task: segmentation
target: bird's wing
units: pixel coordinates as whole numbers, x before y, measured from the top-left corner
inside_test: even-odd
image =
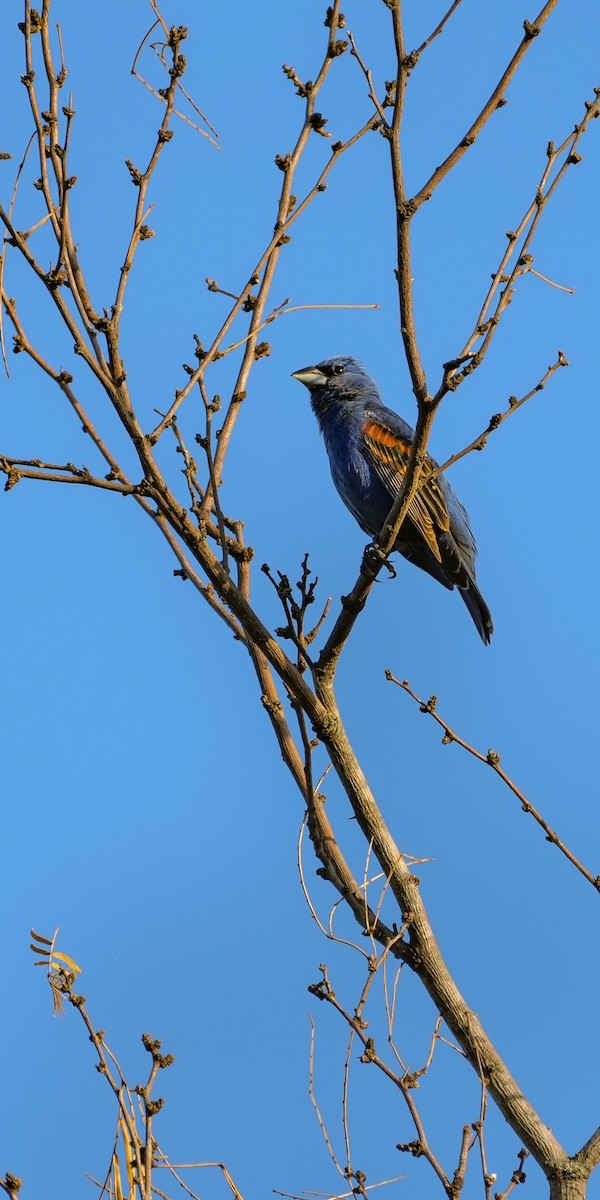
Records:
[[[364,451],[379,478],[389,493],[392,501],[399,493],[409,460],[412,444],[408,436],[401,434],[380,418],[368,415],[363,426]],[[439,563],[442,559],[436,532],[448,532],[450,528],[450,516],[439,481],[435,478],[430,480],[415,495],[408,510],[409,518]]]

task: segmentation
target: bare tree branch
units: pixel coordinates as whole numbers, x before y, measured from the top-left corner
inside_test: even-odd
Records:
[[[427,701],[422,700],[410,687],[407,680],[401,681],[394,677],[391,671],[386,670],[386,679],[398,686],[415,700],[420,707],[421,712],[431,716],[444,730],[443,744],[456,743],[478,760],[491,768],[520,802],[524,812],[530,815],[544,831],[547,841],[556,846],[594,888],[600,892],[600,875],[593,875],[577,858],[551,828],[539,812],[500,766],[500,756],[496,751],[489,749],[485,755],[460,737],[437,712],[437,697],[433,696]]]
[[[557,5],[558,0],[548,0],[533,22],[523,21],[524,35],[510,62],[486,103],[462,139],[409,202],[411,208],[415,211],[426,201],[431,199],[434,191],[439,184],[473,144],[494,112],[506,102],[504,94],[509,84],[514,77],[525,55],[530,48],[535,37],[539,35],[546,21]]]

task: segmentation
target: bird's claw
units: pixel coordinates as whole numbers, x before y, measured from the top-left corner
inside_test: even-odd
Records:
[[[395,569],[387,557],[382,552],[375,542],[371,542],[365,548],[361,568],[362,573],[369,577],[375,579],[378,572],[384,565],[392,578],[396,578],[396,573]]]

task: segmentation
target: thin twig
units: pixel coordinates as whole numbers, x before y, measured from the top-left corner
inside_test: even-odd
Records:
[[[344,143],[339,143],[333,148],[331,157],[301,203],[297,204],[287,217],[276,222],[276,232],[258,261],[253,271],[208,350],[203,354],[202,363],[183,389],[178,391],[175,399],[162,420],[149,435],[150,443],[155,443],[162,435],[167,427],[171,417],[187,399],[195,385],[211,363],[220,356],[222,342],[256,285],[261,281],[261,289],[253,309],[250,334],[255,335],[256,327],[260,324],[282,241],[287,238],[289,230],[319,193],[325,190],[325,182],[341,155],[350,149],[368,132],[373,129],[375,118],[371,118],[353,137]],[[228,409],[219,442],[221,467],[245,392],[245,387],[250,369],[253,364],[253,336],[244,339],[247,351],[235,385],[231,404]],[[294,172],[291,165],[286,171],[285,195],[290,191]],[[304,147],[296,146],[297,162]],[[283,209],[283,189],[279,208]],[[260,307],[260,316],[256,318]]]
[[[409,56],[414,65],[423,53],[428,47],[442,32],[446,24],[452,16],[460,4],[462,0],[453,0],[452,4],[435,29],[423,43]]]
[[[529,1152],[523,1148],[518,1153],[518,1165],[512,1175],[509,1183],[504,1192],[495,1194],[496,1200],[506,1200],[515,1187],[526,1182],[526,1175],[523,1169],[526,1160],[529,1156]]]
[[[434,191],[444,178],[474,143],[494,112],[505,103],[505,91],[515,75],[522,60],[558,2],[558,0],[548,0],[532,23],[524,21],[524,36],[507,67],[486,103],[461,140],[409,202],[414,212],[426,201],[431,199]]]
[[[324,1119],[317,1101],[314,1086],[314,1063],[315,1041],[315,1025],[311,1014],[309,1012],[309,1019],[311,1031],[309,1062],[309,1096],[315,1112],[325,1144],[330,1154],[333,1163],[337,1171],[342,1177],[346,1178],[346,1172],[339,1163],[328,1134]]]
[[[285,1192],[278,1189],[273,1189],[273,1193],[289,1200],[307,1200],[307,1198],[312,1197],[316,1200],[324,1200],[323,1193],[306,1190],[300,1194]],[[406,1178],[403,1174],[395,1177],[364,1186],[363,1193],[368,1193],[377,1189],[400,1181]],[[356,1194],[356,1190],[352,1189],[351,1191],[340,1193],[334,1195],[328,1194],[325,1200],[351,1200]]]
[[[569,363],[562,351],[558,351],[557,361],[549,367],[544,375],[534,387],[520,399],[514,396],[509,397],[508,406],[505,410],[492,416],[487,426],[467,447],[448,458],[444,463],[425,473],[422,487],[444,472],[471,452],[483,450],[490,435],[496,431],[505,420],[517,411],[535,395],[544,388],[551,376],[561,367],[568,367]]]
[[[456,390],[466,377],[480,366],[498,328],[500,320],[512,300],[517,279],[533,271],[530,247],[545,208],[569,168],[578,163],[577,146],[590,121],[599,115],[600,107],[597,91],[595,102],[587,103],[583,118],[557,148],[550,141],[546,152],[547,162],[535,191],[535,196],[516,229],[507,232],[508,243],[496,270],[471,334],[455,359],[444,365],[444,374],[435,399],[440,400],[448,390]],[[507,274],[508,265],[513,257],[516,261],[513,270]],[[557,163],[561,164],[553,175]]]
[[[351,1149],[350,1127],[348,1113],[348,1102],[350,1071],[351,1055],[354,1042],[354,1031],[350,1029],[346,1054],[344,1064],[342,1094],[342,1119],[346,1157],[346,1177],[351,1181],[352,1175],[351,1164],[352,1160]]]
[[[136,251],[144,232],[144,213],[148,188],[160,157],[172,134],[169,127],[173,113],[174,99],[179,77],[185,68],[185,61],[180,53],[180,41],[187,35],[185,29],[173,27],[169,35],[169,45],[173,61],[170,79],[163,98],[165,110],[153,150],[145,170],[141,172],[128,163],[132,181],[138,190],[132,230],[121,270],[110,322],[113,337],[117,339],[122,313],[126,287]]]
[[[258,335],[261,331],[278,318],[289,313],[308,310],[337,309],[342,310],[346,309],[355,310],[374,310],[379,309],[380,305],[376,303],[354,304],[316,304],[289,305],[286,301],[283,306],[278,306],[261,324],[257,326],[249,333],[238,341],[220,350],[220,358],[238,349],[248,341],[250,337]]]
[[[322,963],[321,967],[322,981],[309,987],[309,991],[319,999],[330,1004],[345,1021],[364,1047],[361,1062],[376,1065],[381,1072],[399,1089],[408,1108],[416,1130],[418,1139],[418,1154],[426,1158],[449,1195],[449,1181],[440,1163],[431,1149],[412,1092],[414,1085],[414,1076],[400,1076],[389,1067],[376,1051],[374,1040],[366,1031],[365,1024],[357,1013],[351,1014],[343,1007],[331,985],[326,967]],[[414,1142],[409,1145],[400,1144],[397,1148],[414,1152]],[[369,972],[371,979],[374,974],[375,968]],[[370,979],[365,986],[370,987]]]
[[[89,473],[85,467],[79,468],[72,464],[65,467],[63,474],[61,470],[54,472],[37,466],[36,460],[23,463],[17,460],[0,455],[0,472],[6,475],[7,479],[4,490],[9,491],[20,481],[24,479],[42,481],[51,483],[83,485],[114,492],[124,495],[133,495],[137,489],[135,485],[122,483],[118,481],[95,476]]]
[[[33,345],[28,338],[18,315],[15,302],[3,293],[2,302],[16,332],[14,347],[16,352],[25,352],[36,364],[62,391],[81,424],[84,431],[91,439],[109,467],[113,476],[127,487],[130,483],[118,462],[86,413],[71,386],[73,379],[67,371],[54,369],[50,364]]]
[[[35,131],[30,137],[16,175],[8,211],[8,217],[12,221],[19,183],[25,166],[28,154],[36,136]],[[0,296],[4,297],[4,278],[5,260],[8,232],[5,227],[3,235],[2,247],[0,251]],[[3,319],[4,305],[0,302],[0,347],[7,377],[10,378],[10,373],[8,365],[4,336],[4,328]]]
[[[303,893],[312,916],[324,936],[329,940],[340,945],[344,945],[360,954],[368,961],[370,955],[360,945],[338,935],[333,932],[331,917],[338,905],[333,906],[327,928],[319,916],[308,889],[304,868],[303,853],[304,831],[308,824],[309,816],[313,830],[311,836],[315,852],[322,861],[324,857],[323,847],[327,846],[328,856],[325,860],[327,864],[327,878],[338,888],[345,900],[349,894],[355,897],[355,907],[360,903],[360,889],[358,883],[352,876],[339,847],[335,841],[331,827],[326,818],[317,787],[313,792],[311,811],[304,819],[300,829],[297,850],[297,860],[300,880]],[[384,928],[380,923],[378,932]],[[390,930],[390,940],[394,936]]]
[[[158,24],[162,27],[167,42],[162,44],[162,50],[158,48],[159,44],[151,44],[151,48],[165,67],[164,48],[168,41],[170,32],[156,5],[153,0],[149,0],[151,6],[156,15],[156,19],[143,38],[136,52],[130,73],[163,104],[167,103],[165,96],[155,89],[137,70],[137,64],[145,44]],[[173,115],[177,116],[192,128],[210,141],[217,150],[221,149],[218,140],[219,135],[208,119],[183,86],[179,78],[177,84],[179,90],[210,131],[210,135],[203,129],[199,125],[177,109],[173,107]]]
[[[544,831],[547,841],[556,846],[561,852],[594,888],[600,892],[600,875],[594,876],[577,858],[551,828],[539,812],[500,766],[500,755],[491,749],[485,754],[473,747],[450,727],[437,711],[437,697],[433,696],[425,702],[410,687],[407,680],[398,680],[389,669],[385,671],[386,680],[397,685],[410,696],[420,707],[420,711],[431,716],[444,730],[443,744],[455,743],[460,746],[476,759],[491,768],[520,802],[524,812],[530,815]]]

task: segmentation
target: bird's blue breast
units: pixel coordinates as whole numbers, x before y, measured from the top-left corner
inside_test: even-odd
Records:
[[[390,509],[393,500],[361,450],[362,428],[364,421],[363,414],[354,413],[347,408],[328,411],[327,418],[321,425],[329,460],[333,482],[342,499],[363,530],[372,537],[378,534]]]

